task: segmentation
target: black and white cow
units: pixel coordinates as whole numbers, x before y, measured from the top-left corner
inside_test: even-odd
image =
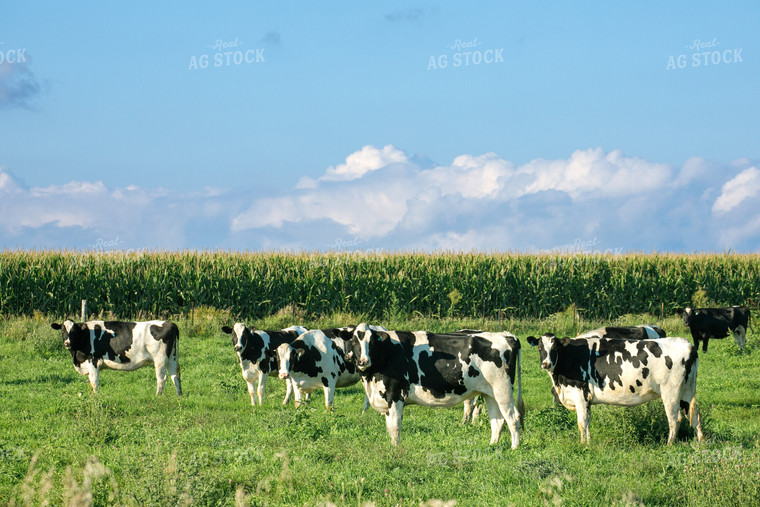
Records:
[[[577,338],[593,337],[606,338],[629,339],[641,340],[642,339],[654,339],[666,337],[666,332],[658,326],[650,325],[639,325],[637,326],[611,326],[603,327],[578,335]]]
[[[239,359],[242,375],[246,382],[252,405],[263,404],[267,378],[269,376],[277,376],[277,362],[270,352],[276,350],[281,344],[292,342],[301,334],[307,331],[305,327],[295,326],[281,330],[257,330],[246,327],[244,323],[237,322],[231,329],[228,325],[221,328],[224,333],[232,335],[232,342]],[[291,382],[287,381],[286,394],[282,404],[287,404],[291,396],[292,390]],[[257,379],[258,386],[253,385]]]
[[[323,388],[325,396],[325,406],[331,412],[334,404],[335,389],[356,384],[360,379],[360,375],[353,363],[345,361],[345,342],[351,338],[353,329],[312,330],[305,333],[289,344],[284,342],[276,350],[280,378],[291,381],[295,391],[295,403],[297,408],[302,403],[302,393],[309,393],[318,388]],[[365,411],[367,403],[365,400]]]
[[[394,331],[373,331],[365,324],[359,324],[349,345],[347,360],[354,361],[362,376],[362,381],[371,406],[386,417],[386,426],[393,445],[399,446],[404,405],[414,404],[435,407],[451,407],[480,394],[485,398],[491,426],[491,445],[497,444],[505,421],[510,429],[512,449],[519,445],[519,431],[524,409],[521,392],[520,369],[520,342],[510,333],[436,334],[421,331],[414,332]]]
[[[178,395],[182,395],[178,357],[178,348],[179,330],[173,322],[157,320],[145,322],[89,321],[80,324],[67,319],[62,324],[51,323],[52,330],[61,330],[64,346],[70,351],[76,371],[83,375],[88,375],[93,391],[97,392],[99,381],[99,370],[104,369],[131,371],[150,363],[154,364],[157,382],[157,394],[162,394],[165,385],[167,372],[171,377]]]
[[[529,344],[539,347],[541,366],[550,376],[555,400],[570,410],[575,409],[582,442],[588,443],[590,438],[589,426],[590,406],[594,404],[606,404],[624,406],[635,406],[659,397],[663,401],[669,426],[668,445],[676,440],[677,424],[680,419],[679,407],[688,413],[690,423],[696,430],[697,440],[703,440],[702,429],[695,398],[698,362],[697,350],[684,338],[667,338],[640,340],[593,338],[559,339],[550,333],[538,339],[532,336],[527,338]]]
[[[699,341],[703,340],[702,349],[706,353],[709,338],[723,339],[732,333],[737,345],[741,351],[746,343],[746,333],[750,319],[750,309],[741,305],[724,308],[685,308],[682,312],[684,323],[689,328],[694,341],[695,347],[699,348]]]
[[[328,410],[333,410],[335,388],[347,387],[356,384],[360,379],[360,375],[353,362],[345,360],[347,344],[352,337],[356,326],[307,331],[290,344],[282,344],[276,349],[279,368],[279,378],[284,379],[291,379],[294,389],[296,407],[300,406],[304,392],[307,395],[317,388],[323,388],[325,393],[325,403]],[[373,330],[386,331],[383,326],[368,326]],[[369,408],[369,400],[365,395],[364,412]]]

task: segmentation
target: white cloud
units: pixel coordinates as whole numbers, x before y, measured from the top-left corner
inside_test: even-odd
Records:
[[[394,163],[403,163],[408,161],[408,158],[404,152],[390,145],[385,146],[381,149],[370,145],[367,145],[360,150],[349,155],[344,164],[329,167],[324,175],[321,179],[326,181],[337,180],[351,180],[362,177],[369,172],[382,168]]]
[[[628,195],[658,191],[670,181],[672,176],[672,169],[669,165],[653,163],[636,157],[626,158],[619,149],[606,154],[601,148],[575,151],[568,160],[535,160],[520,169],[535,176],[534,181],[526,187],[525,193],[534,193],[546,190],[557,190],[565,192],[574,199],[595,198],[602,196]]]
[[[760,191],[760,170],[754,167],[751,167],[741,172],[737,176],[725,183],[722,187],[722,192],[713,205],[712,209],[715,214],[719,215],[727,213],[739,205],[746,199],[756,196]]]
[[[8,169],[0,166],[0,239],[3,247],[70,248],[84,249],[101,239],[106,243],[118,237],[120,249],[147,248],[326,249],[349,238],[362,249],[540,250],[557,249],[572,245],[592,245],[593,251],[660,250],[681,251],[755,248],[760,242],[760,171],[745,159],[724,165],[693,157],[680,168],[597,148],[574,151],[567,159],[549,160],[537,159],[519,166],[498,154],[463,154],[440,166],[389,145],[382,148],[367,146],[347,156],[344,164],[327,168],[321,176],[301,179],[295,187],[278,192],[210,187],[182,194],[171,189],[139,187],[110,188],[105,182],[77,182],[28,189]],[[747,218],[737,223],[736,212]]]

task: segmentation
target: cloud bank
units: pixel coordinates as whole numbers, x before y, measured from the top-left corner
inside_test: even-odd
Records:
[[[751,160],[742,159],[723,165],[694,156],[678,167],[599,148],[574,151],[567,159],[552,160],[536,159],[520,166],[495,153],[458,155],[449,165],[438,165],[421,156],[411,156],[393,145],[378,147],[369,145],[347,156],[344,162],[326,168],[318,178],[303,177],[293,188],[274,192],[269,189],[205,189],[191,193],[138,187],[111,188],[102,182],[72,182],[59,186],[29,188],[7,168],[0,166],[0,237],[3,247],[91,249],[99,244],[116,249],[174,249],[189,248],[319,250],[335,249],[529,251],[559,250],[584,251],[755,251],[760,245],[760,171]]]

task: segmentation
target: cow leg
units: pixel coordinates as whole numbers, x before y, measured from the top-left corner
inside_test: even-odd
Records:
[[[662,399],[668,421],[669,431],[667,444],[671,445],[676,441],[677,434],[680,406],[678,400],[674,399],[670,396],[664,395]]]
[[[499,405],[494,397],[488,395],[484,395],[486,404],[488,417],[490,421],[491,429],[491,436],[490,445],[494,445],[498,442],[505,420]]]
[[[91,361],[87,361],[87,371],[90,384],[93,390],[93,392],[97,392],[99,384],[99,370]]]
[[[708,343],[709,339],[705,337],[705,338],[702,339],[703,344],[702,347],[703,352],[705,352],[707,351]]]
[[[476,424],[482,408],[481,404],[477,402],[477,398],[472,400],[473,402],[473,406],[471,418],[471,424],[474,425]]]
[[[181,396],[182,394],[180,375],[180,369],[177,360],[170,360],[167,365],[168,373],[175,387],[178,396]]]
[[[259,405],[263,405],[263,401],[265,394],[268,374],[261,371],[259,371],[258,380],[257,396],[257,400]]]
[[[293,379],[291,378],[286,378],[285,381],[285,397],[282,401],[282,405],[287,405],[290,400],[290,398],[293,394]]]
[[[746,331],[743,326],[739,325],[732,331],[734,339],[741,352],[746,344]]]
[[[364,405],[362,410],[362,414],[366,412],[369,408],[370,407],[369,398],[365,392],[365,396]]]
[[[584,397],[582,390],[578,389],[574,401],[577,417],[577,422],[580,433],[581,443],[588,444],[590,441],[590,404]]]
[[[292,383],[292,379],[288,379],[288,383],[292,386],[294,397],[294,404],[297,409],[304,403],[303,398],[304,398],[304,394],[299,387]]]
[[[156,360],[154,365],[157,384],[156,395],[161,395],[163,392],[165,386],[167,370],[165,361]]]
[[[251,381],[246,380],[247,385],[247,389],[251,400],[251,404],[252,406],[256,406],[256,385]]]
[[[514,393],[510,384],[503,388],[494,390],[494,398],[502,415],[506,422],[510,431],[511,439],[511,449],[517,449],[520,439],[519,433],[520,429],[521,414],[518,408],[515,404]],[[489,418],[492,410],[488,408]]]
[[[385,415],[386,419],[386,427],[391,439],[392,445],[398,447],[400,443],[400,433],[402,424],[403,412],[403,401],[396,401],[390,405],[388,413]]]
[[[475,406],[474,400],[468,399],[463,402],[463,416],[462,423],[464,424],[472,421],[474,424],[473,418],[473,414]]]
[[[463,424],[469,422],[473,425],[477,424],[477,420],[481,411],[481,406],[478,402],[478,398],[474,396],[474,398],[463,401]]]
[[[335,387],[336,386],[332,385],[325,386],[323,390],[324,390],[325,402],[326,409],[330,412],[332,412],[334,407]]]

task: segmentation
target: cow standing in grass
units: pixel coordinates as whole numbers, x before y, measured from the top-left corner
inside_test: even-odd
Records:
[[[528,343],[539,347],[541,366],[548,374],[552,382],[552,390],[555,400],[576,413],[582,442],[589,443],[590,406],[594,404],[605,404],[625,406],[635,406],[659,397],[664,405],[669,426],[668,445],[672,444],[676,439],[679,408],[687,412],[691,426],[695,428],[698,440],[704,439],[695,399],[698,361],[696,348],[683,338],[669,338],[642,340],[592,338],[560,339],[549,333],[540,338],[528,337]]]
[[[519,429],[524,410],[521,393],[520,374],[520,342],[510,333],[436,334],[424,332],[373,331],[365,324],[360,324],[355,331],[346,356],[349,361],[354,361],[361,373],[363,385],[372,407],[385,416],[387,429],[393,445],[399,446],[404,406],[413,404],[435,407],[451,407],[480,394],[485,398],[491,425],[491,445],[497,444],[505,421],[510,429],[512,449],[519,445]]]
[[[144,322],[96,321],[77,323],[67,320],[61,324],[51,323],[52,329],[61,331],[64,345],[70,352],[76,371],[83,375],[88,375],[93,392],[97,392],[99,384],[99,370],[106,369],[129,371],[135,370],[150,363],[154,364],[157,382],[157,394],[162,394],[165,385],[167,372],[171,377],[178,395],[182,395],[178,357],[179,330],[173,322],[160,320]]]
[[[221,331],[232,336],[232,343],[239,360],[243,377],[246,382],[252,405],[263,404],[267,378],[269,376],[277,376],[277,362],[270,352],[276,350],[281,344],[292,342],[301,334],[307,331],[305,327],[295,326],[281,330],[257,330],[246,327],[244,323],[237,322],[233,327],[223,326]],[[290,380],[286,380],[286,394],[282,404],[288,404],[293,388]],[[258,387],[253,383],[258,380]]]
[[[695,346],[699,348],[699,341],[703,341],[702,348],[703,352],[707,352],[709,338],[722,339],[733,333],[734,340],[741,351],[745,347],[746,341],[746,332],[749,326],[750,316],[749,308],[742,306],[733,306],[726,308],[685,308],[682,312],[684,324],[689,327]]]
[[[325,405],[328,411],[332,411],[334,403],[335,389],[355,385],[360,379],[360,374],[353,364],[345,360],[345,338],[350,338],[352,331],[344,330],[334,330],[340,333],[330,337],[322,330],[312,330],[303,334],[291,343],[283,343],[276,350],[278,364],[279,378],[291,381],[294,389],[296,407],[300,406],[303,393],[310,394],[314,389],[323,388],[325,397]],[[365,411],[368,404],[365,398]],[[339,334],[346,334],[342,338]]]

